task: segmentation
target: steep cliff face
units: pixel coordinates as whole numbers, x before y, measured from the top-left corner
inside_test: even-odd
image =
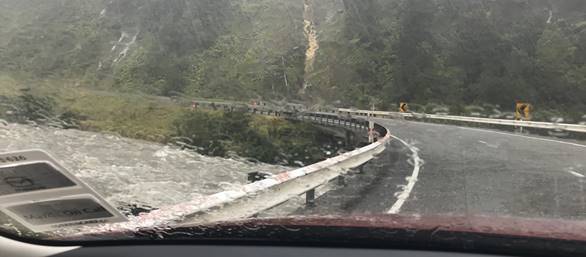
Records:
[[[296,3],[280,0],[251,1],[203,0],[194,1],[178,0],[161,0],[81,1],[69,0],[49,1],[27,0],[5,0],[0,3],[4,8],[0,12],[0,31],[2,35],[0,42],[0,67],[3,72],[23,74],[36,78],[59,77],[79,78],[91,86],[164,95],[181,94],[199,94],[207,96],[248,97],[260,95],[283,97],[295,94],[302,84],[304,50],[306,41],[303,37],[303,2]]]
[[[584,70],[586,34],[586,2],[574,0],[554,1],[543,0],[539,1],[437,0],[433,1],[415,0],[371,0],[365,1],[321,0],[321,11],[316,11],[320,49],[317,53],[312,73],[308,75],[313,86],[310,94],[323,96],[329,102],[365,107],[372,105],[391,108],[399,101],[426,103],[435,102],[454,106],[478,103],[492,103],[507,107],[517,100],[531,101],[545,108],[555,105],[568,109],[578,110],[585,107],[586,91],[586,80],[580,75]]]

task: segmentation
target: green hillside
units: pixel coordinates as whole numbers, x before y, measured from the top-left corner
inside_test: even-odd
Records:
[[[458,111],[469,105],[497,105],[508,112],[516,100],[532,102],[540,110],[556,110],[568,117],[578,118],[586,109],[586,2],[579,0],[328,0],[121,0],[117,1],[95,0],[0,0],[0,86],[5,87],[30,87],[32,81],[56,81],[67,79],[79,87],[101,90],[158,95],[247,100],[254,98],[298,101],[364,108],[374,103],[380,108],[394,109],[398,101],[423,104],[444,104]],[[310,46],[315,57],[308,61],[306,55]],[[309,41],[305,29],[309,29],[316,41]]]

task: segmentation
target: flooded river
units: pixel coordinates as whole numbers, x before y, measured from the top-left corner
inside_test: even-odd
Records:
[[[42,149],[54,157],[67,169],[103,196],[112,204],[122,209],[129,204],[155,207],[175,204],[187,201],[195,197],[220,192],[247,183],[247,173],[257,171],[276,173],[290,169],[285,167],[251,162],[241,159],[229,159],[204,156],[191,151],[186,151],[173,147],[150,142],[125,138],[113,135],[82,131],[25,125],[0,123],[0,152],[6,152],[33,149]]]

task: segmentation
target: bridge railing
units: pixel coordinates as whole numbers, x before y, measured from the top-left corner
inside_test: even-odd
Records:
[[[279,174],[273,177],[243,186],[243,190],[231,192],[230,196],[224,200],[220,208],[195,214],[184,221],[186,225],[190,225],[246,218],[268,209],[279,205],[293,198],[308,192],[307,199],[308,203],[314,195],[315,188],[324,185],[348,172],[349,169],[358,167],[369,161],[375,156],[385,150],[386,144],[390,139],[390,134],[385,128],[382,139],[366,146],[323,161],[315,164]]]
[[[130,217],[128,222],[108,224],[89,227],[80,232],[83,234],[94,233],[100,234],[107,233],[133,233],[139,228],[147,228],[183,225],[191,226],[199,224],[247,218],[273,207],[277,206],[293,198],[307,193],[308,200],[314,196],[315,189],[347,173],[350,169],[358,167],[369,161],[384,150],[391,137],[389,131],[381,125],[375,124],[374,128],[380,136],[377,141],[366,146],[305,167],[281,173],[259,181],[241,186],[234,189],[194,199],[177,205],[162,207],[149,213],[134,217]],[[365,130],[369,128],[369,121],[365,119],[346,116],[334,113],[316,112],[296,113],[299,119],[315,121],[332,125]]]
[[[452,121],[482,124],[486,124],[508,126],[529,128],[533,128],[564,131],[580,133],[586,133],[586,125],[573,124],[527,121],[515,120],[495,119],[487,118],[471,117],[447,115],[428,114],[418,113],[402,113],[396,112],[374,111],[363,110],[343,109],[338,109],[339,112],[344,114],[360,116],[370,116],[384,118],[395,118],[399,117],[406,118],[412,118],[434,120]]]

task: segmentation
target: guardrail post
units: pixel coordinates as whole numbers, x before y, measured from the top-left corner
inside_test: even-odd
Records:
[[[312,189],[306,192],[306,206],[309,207],[314,207],[315,205],[315,189]]]
[[[368,135],[368,137],[369,143],[373,143],[374,141],[374,123],[371,119],[369,122]]]
[[[337,181],[338,185],[343,186],[347,185],[346,184],[345,177],[344,175],[339,175]]]
[[[352,131],[346,130],[345,137],[345,145],[348,146],[352,145],[354,140]]]

